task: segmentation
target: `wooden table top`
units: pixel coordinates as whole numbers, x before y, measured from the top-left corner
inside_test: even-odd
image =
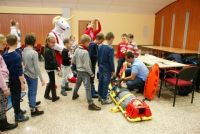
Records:
[[[156,62],[159,66],[159,68],[167,68],[180,67],[184,67],[189,65],[179,63],[172,61],[171,61],[161,58],[151,55],[145,54],[147,55],[142,55],[137,58],[139,59],[146,64],[150,66],[153,66]]]
[[[168,52],[172,53],[185,54],[200,54],[200,52],[194,50],[190,50],[178,48],[169,47],[163,46],[141,46],[142,48],[146,48],[156,50]]]

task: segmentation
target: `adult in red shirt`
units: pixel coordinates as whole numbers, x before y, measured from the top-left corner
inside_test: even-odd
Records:
[[[125,54],[127,51],[127,44],[128,46],[127,39],[127,34],[123,33],[125,34],[122,34],[121,39],[122,37],[122,41],[118,44],[117,50],[118,64],[116,74],[117,77],[119,77],[119,73],[121,68],[122,67],[124,62],[125,62]]]
[[[101,32],[101,25],[99,20],[97,19],[93,20],[92,19],[91,23],[89,23],[85,31],[84,30],[84,34],[86,34],[90,36],[93,41],[96,39],[96,35]],[[98,27],[95,31],[94,29],[94,26],[96,23],[97,21],[98,23]]]

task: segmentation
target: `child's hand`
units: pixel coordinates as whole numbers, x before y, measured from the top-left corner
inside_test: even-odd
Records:
[[[42,86],[46,86],[44,85],[46,84],[44,80],[41,81]]]
[[[21,90],[24,91],[25,89],[25,83],[23,83],[25,82],[21,83]]]
[[[3,90],[3,94],[6,98],[7,97],[10,95],[10,90],[7,88]]]

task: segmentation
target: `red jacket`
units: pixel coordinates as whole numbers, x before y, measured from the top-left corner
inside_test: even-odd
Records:
[[[100,31],[101,33],[101,25],[99,21],[98,22],[98,28],[99,29],[95,30],[91,27],[86,29],[84,32],[84,34],[85,34],[89,35],[92,39],[93,40],[97,39],[96,38],[96,36]]]
[[[122,42],[118,44],[117,53],[117,57],[120,58],[125,58],[125,52],[127,51],[127,47],[128,43],[122,43]]]

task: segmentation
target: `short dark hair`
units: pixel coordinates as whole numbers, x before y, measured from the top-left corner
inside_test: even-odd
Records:
[[[105,37],[106,40],[110,40],[114,38],[114,34],[112,32],[108,32]]]
[[[100,33],[96,35],[96,40],[104,40],[105,38],[103,33]]]
[[[28,33],[27,35],[26,33],[25,40],[25,45],[29,45],[34,46],[36,41],[36,37],[35,37],[34,33]]]
[[[128,34],[127,37],[133,39],[134,37],[134,35],[132,34]]]
[[[129,52],[125,52],[127,53],[125,54],[128,59],[133,58],[134,58],[134,54],[132,52],[128,51]]]
[[[10,20],[11,26],[15,26],[16,25],[16,21],[13,19]]]
[[[67,44],[70,43],[70,39],[67,38],[63,40],[63,41],[64,46],[67,42]]]
[[[128,34],[124,33],[120,36],[122,37],[126,37],[127,39],[127,35]]]
[[[13,46],[17,44],[17,37],[15,35],[9,34],[6,36],[6,40],[8,44],[8,45]]]

